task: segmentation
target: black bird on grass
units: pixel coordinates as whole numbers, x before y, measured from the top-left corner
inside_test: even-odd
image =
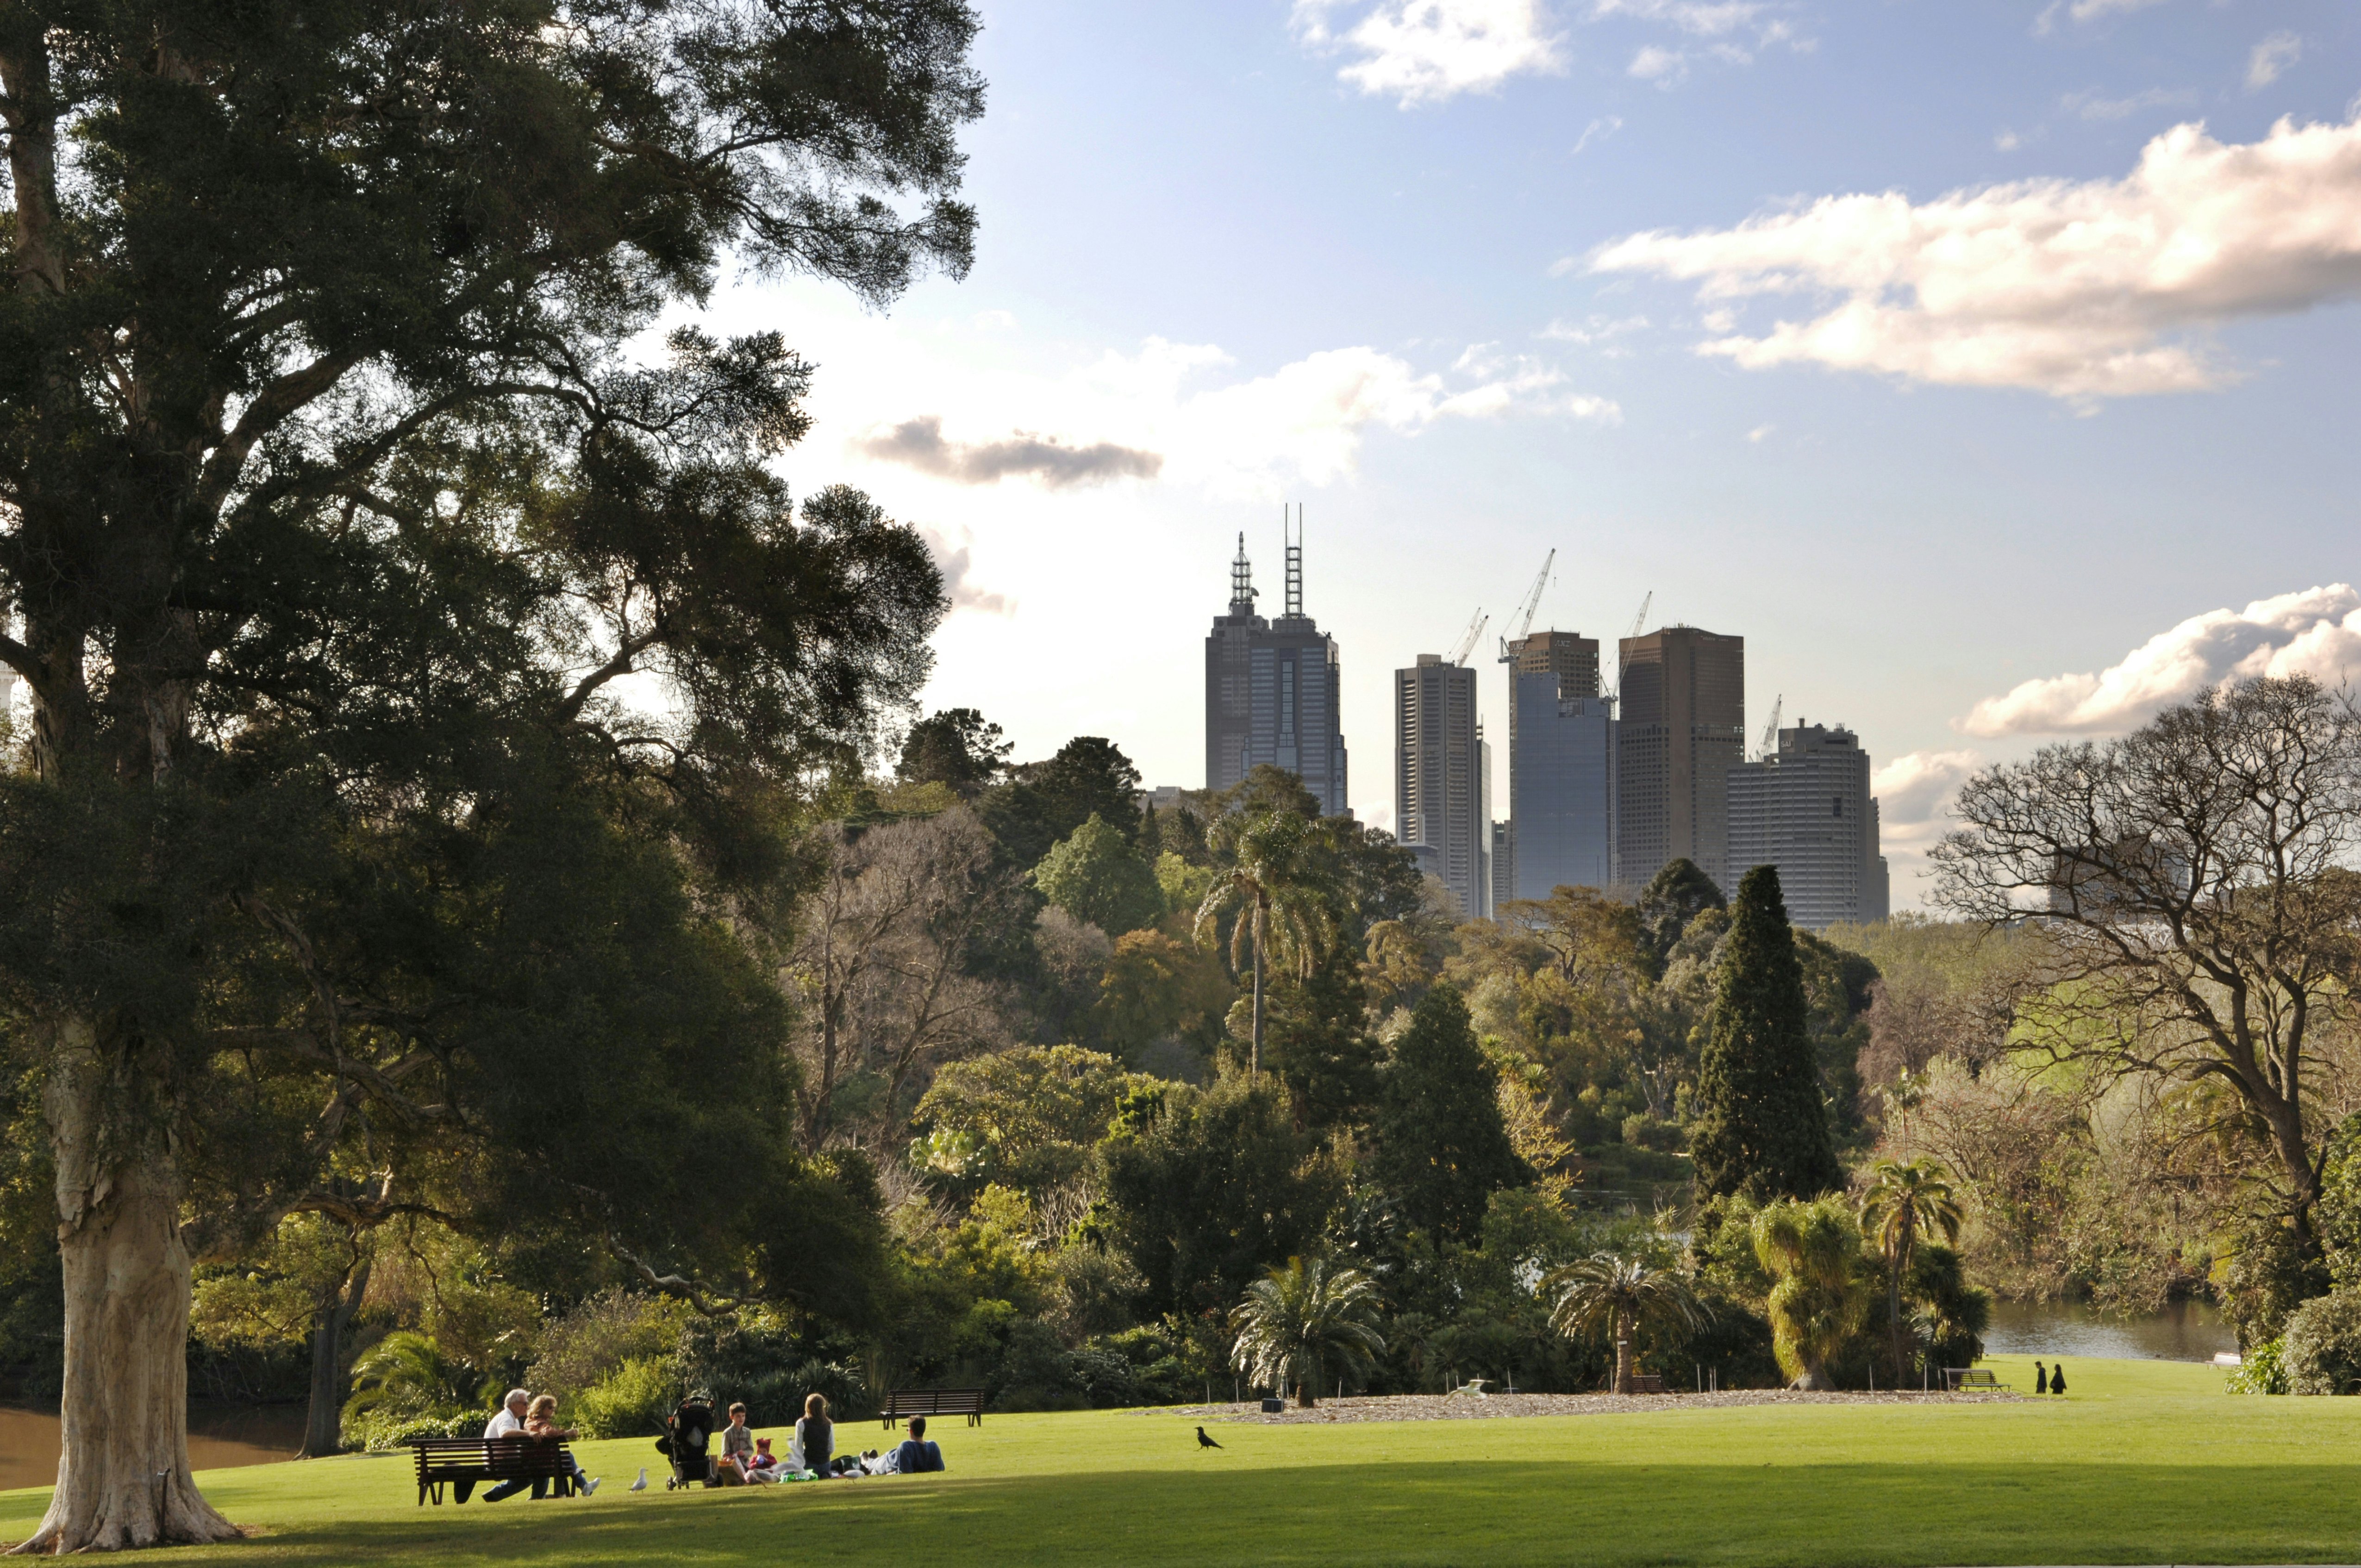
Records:
[[[1201,1449],[1220,1449],[1223,1445],[1208,1436],[1203,1427],[1200,1425],[1195,1428],[1197,1440]]]

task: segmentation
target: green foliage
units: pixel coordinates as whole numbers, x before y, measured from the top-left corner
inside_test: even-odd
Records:
[[[1642,892],[1635,911],[1658,965],[1702,912],[1728,908],[1727,899],[1712,879],[1686,857],[1678,857],[1663,865]]]
[[[906,784],[941,784],[963,799],[971,799],[997,782],[1005,770],[1012,744],[1006,741],[999,726],[986,721],[976,709],[963,707],[939,711],[914,724],[905,740],[895,774]]]
[[[1238,992],[1218,954],[1159,931],[1134,931],[1115,939],[1093,1016],[1103,1039],[1127,1065],[1148,1068],[1151,1049],[1170,1041],[1179,1045],[1193,1064],[1211,1057],[1225,1014]],[[1168,1066],[1165,1076],[1177,1076]]]
[[[1476,1040],[1465,1003],[1455,987],[1440,983],[1419,1003],[1408,1029],[1396,1040],[1383,1079],[1369,1164],[1378,1179],[1399,1202],[1405,1222],[1440,1240],[1472,1240],[1495,1190],[1531,1182],[1532,1172],[1517,1155],[1508,1135],[1498,1098],[1498,1074]]]
[[[1905,1286],[1905,1300],[1911,1307],[1909,1329],[1921,1346],[1929,1367],[1970,1367],[1984,1357],[1982,1335],[1990,1323],[1992,1293],[1969,1282],[1960,1255],[1949,1246],[1924,1241],[1916,1248]]]
[[[561,1420],[593,1439],[663,1434],[664,1419],[677,1405],[685,1390],[669,1356],[630,1356],[606,1376],[561,1405]]]
[[[1616,1344],[1614,1393],[1632,1393],[1632,1338],[1637,1330],[1663,1323],[1693,1332],[1711,1317],[1687,1277],[1642,1255],[1603,1251],[1544,1275],[1539,1287],[1543,1297],[1553,1302],[1551,1327],[1570,1338],[1605,1329]]]
[[[1078,919],[1097,926],[1114,938],[1151,925],[1165,914],[1164,895],[1154,872],[1125,836],[1095,813],[1043,858],[1033,872],[1034,882],[1047,899]]]
[[[2225,1314],[2235,1327],[2242,1350],[2282,1337],[2295,1310],[2306,1301],[2327,1294],[2334,1285],[2326,1261],[2309,1249],[2283,1215],[2247,1216],[2231,1242],[2226,1268],[2223,1269]]]
[[[554,1393],[579,1412],[583,1397],[634,1361],[667,1362],[676,1349],[689,1310],[677,1300],[611,1288],[590,1296],[563,1314],[545,1321],[536,1337],[535,1356],[522,1382],[534,1391]]]
[[[1311,1251],[1343,1196],[1343,1174],[1312,1135],[1296,1133],[1278,1089],[1232,1077],[1203,1091],[1174,1084],[1132,1102],[1118,1133],[1104,1148],[1104,1204],[1098,1222],[1112,1245],[1128,1257],[1144,1282],[1143,1302],[1150,1313],[1181,1315],[1226,1310],[1250,1282],[1280,1260]]]
[[[2306,1300],[2290,1314],[2282,1341],[2284,1364],[2290,1392],[2299,1395],[2348,1395],[2361,1392],[2361,1294],[2341,1291]]]
[[[1010,781],[983,794],[977,807],[986,826],[1016,863],[1031,867],[1095,815],[1117,829],[1128,842],[1136,837],[1140,817],[1135,801],[1140,786],[1139,772],[1118,748],[1104,738],[1080,736],[1067,743],[1049,761],[1012,768]]]
[[[2239,1366],[2231,1370],[2225,1380],[2225,1392],[2234,1395],[2288,1395],[2292,1391],[2286,1364],[2286,1347],[2284,1338],[2273,1338],[2244,1351]]]
[[[354,1393],[343,1411],[348,1427],[365,1418],[403,1420],[424,1416],[446,1416],[469,1404],[481,1379],[445,1354],[434,1339],[418,1332],[403,1330],[390,1333],[358,1357],[353,1368]]]
[[[1874,1275],[1862,1256],[1861,1234],[1851,1213],[1839,1199],[1828,1198],[1808,1203],[1789,1199],[1759,1211],[1752,1223],[1752,1235],[1757,1257],[1774,1281],[1765,1300],[1779,1364],[1800,1389],[1825,1389],[1834,1387],[1827,1369],[1860,1329],[1874,1297]]]
[[[1004,1186],[1033,1197],[1083,1175],[1119,1104],[1149,1080],[1124,1072],[1114,1058],[1071,1046],[1020,1047],[944,1066],[917,1106],[915,1122],[927,1132],[913,1151],[912,1165],[943,1179],[952,1190],[970,1199],[989,1183]]]
[[[1760,865],[1743,878],[1719,971],[1710,1028],[1700,1064],[1697,1095],[1697,1119],[1690,1133],[1699,1194],[1709,1196],[1744,1191],[1756,1198],[1810,1197],[1843,1187],[1845,1175],[1831,1145],[1816,1058],[1810,1042],[1802,973],[1774,868]]]
[[[1376,1282],[1355,1268],[1335,1266],[1317,1256],[1308,1262],[1298,1256],[1249,1286],[1229,1319],[1236,1338],[1232,1365],[1256,1385],[1280,1388],[1292,1380],[1301,1407],[1313,1407],[1332,1371],[1348,1380],[1365,1376],[1386,1343],[1376,1326],[1378,1299]]]
[[[1340,947],[1323,952],[1308,975],[1282,975],[1270,989],[1262,1065],[1284,1084],[1297,1129],[1321,1132],[1351,1125],[1367,1118],[1377,1096],[1378,1048],[1368,1029],[1365,1011],[1366,991],[1354,958]]]

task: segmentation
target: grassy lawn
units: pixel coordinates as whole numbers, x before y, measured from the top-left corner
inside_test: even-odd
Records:
[[[979,1431],[948,1421],[939,1430],[950,1474],[750,1491],[663,1493],[661,1462],[645,1439],[579,1445],[608,1486],[595,1499],[416,1508],[406,1458],[354,1458],[213,1472],[203,1480],[216,1506],[257,1533],[248,1544],[172,1552],[188,1563],[519,1564],[784,1563],[1716,1563],[1864,1564],[2353,1562],[2361,1557],[2361,1399],[2231,1398],[2210,1366],[2089,1360],[2073,1363],[2070,1397],[2024,1405],[1772,1408],[1473,1421],[1211,1428],[1225,1451],[1200,1453],[1184,1419],[1116,1412],[991,1417]],[[29,1533],[46,1493],[0,1492],[0,1541]],[[2029,1388],[2031,1363],[2004,1357],[1988,1365]],[[653,1466],[647,1494],[622,1491],[641,1463]],[[882,1429],[853,1426],[843,1436],[873,1446]]]

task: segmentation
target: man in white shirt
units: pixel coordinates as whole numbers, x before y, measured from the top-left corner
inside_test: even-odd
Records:
[[[490,1420],[484,1431],[485,1441],[524,1437],[525,1416],[529,1408],[531,1397],[528,1389],[511,1389],[505,1398],[502,1409]],[[547,1478],[530,1479],[521,1477],[497,1485],[486,1493],[484,1500],[488,1502],[499,1501],[513,1496],[530,1486],[536,1499],[545,1497],[547,1489]],[[454,1486],[456,1502],[466,1502],[469,1484],[463,1481]]]

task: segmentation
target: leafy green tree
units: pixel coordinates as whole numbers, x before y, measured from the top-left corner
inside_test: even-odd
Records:
[[[1149,1081],[1125,1072],[1113,1058],[1070,1045],[1020,1047],[946,1065],[919,1102],[916,1120],[926,1134],[913,1148],[913,1165],[952,1178],[969,1193],[994,1183],[1019,1191],[1037,1202],[1044,1192],[1082,1177],[1121,1102]]]
[[[1141,930],[1116,938],[1095,1012],[1104,1040],[1127,1062],[1142,1066],[1142,1054],[1160,1040],[1176,1037],[1200,1057],[1211,1055],[1236,991],[1218,955],[1156,930]]]
[[[1127,1257],[1146,1283],[1144,1304],[1151,1314],[1224,1312],[1252,1281],[1279,1260],[1312,1251],[1343,1197],[1343,1174],[1312,1136],[1296,1134],[1281,1101],[1272,1090],[1233,1076],[1202,1091],[1176,1084],[1134,1097],[1103,1151],[1105,1201],[1099,1223],[1110,1244]]]
[[[1468,1240],[1477,1234],[1493,1192],[1532,1181],[1532,1174],[1513,1149],[1499,1103],[1497,1073],[1476,1039],[1465,1003],[1455,988],[1444,982],[1431,988],[1396,1044],[1383,1077],[1371,1158],[1377,1179],[1399,1202],[1407,1222],[1438,1240]]]
[[[1258,1078],[1264,1034],[1266,964],[1274,958],[1307,975],[1334,935],[1332,905],[1311,863],[1308,821],[1293,813],[1277,812],[1251,819],[1224,818],[1216,828],[1216,843],[1229,860],[1226,871],[1203,899],[1196,914],[1194,931],[1201,943],[1228,921],[1233,968],[1252,968],[1249,1080]]]
[[[1269,1066],[1287,1092],[1296,1130],[1323,1132],[1367,1121],[1375,1109],[1380,1050],[1366,1022],[1366,992],[1356,960],[1341,946],[1323,951],[1308,974],[1282,976],[1272,990],[1266,1041]]]
[[[1905,1163],[1885,1157],[1871,1165],[1869,1184],[1860,1201],[1861,1228],[1884,1262],[1888,1277],[1889,1330],[1896,1387],[1906,1380],[1903,1344],[1902,1286],[1912,1270],[1921,1236],[1939,1235],[1945,1245],[1955,1245],[1964,1214],[1953,1194],[1947,1171],[1933,1159],[1922,1157]]]
[[[1364,1377],[1387,1346],[1375,1323],[1378,1310],[1378,1293],[1374,1279],[1352,1267],[1336,1268],[1319,1256],[1307,1263],[1299,1255],[1251,1285],[1229,1319],[1236,1337],[1232,1364],[1257,1385],[1282,1388],[1292,1380],[1299,1408],[1312,1409],[1331,1367],[1347,1376]]]
[[[0,657],[30,690],[32,775],[0,787],[0,989],[11,1062],[45,1081],[65,1296],[64,1456],[38,1552],[227,1540],[233,1532],[189,1481],[182,1381],[192,1259],[228,1257],[289,1212],[325,1212],[335,1163],[437,1168],[448,1185],[396,1180],[388,1202],[571,1211],[583,1235],[733,1256],[705,1227],[744,1216],[686,1168],[763,1169],[783,1084],[754,924],[725,930],[710,911],[763,908],[785,866],[775,817],[807,779],[862,764],[924,676],[941,583],[922,540],[850,491],[820,491],[797,510],[768,463],[805,431],[808,368],[775,334],[723,342],[683,324],[651,364],[635,348],[669,313],[704,302],[724,261],[830,278],[881,303],[929,265],[962,272],[972,249],[956,132],[983,108],[964,0],[846,6],[488,4],[274,10],[149,0],[104,6],[29,0],[0,16],[11,264],[0,290],[0,592],[12,610]]]
[[[1687,1279],[1677,1271],[1657,1266],[1642,1256],[1601,1251],[1544,1275],[1538,1288],[1553,1304],[1551,1327],[1569,1339],[1585,1335],[1605,1325],[1612,1334],[1616,1354],[1613,1390],[1618,1396],[1633,1394],[1633,1334],[1639,1327],[1662,1321],[1692,1330],[1711,1318]]]
[[[1000,726],[988,722],[977,709],[962,707],[939,711],[913,725],[905,741],[896,769],[897,777],[906,784],[942,783],[963,799],[972,799],[1001,780],[1013,745],[1005,740]]]
[[[1119,749],[1103,737],[1077,737],[1045,762],[1022,764],[1011,770],[1010,781],[984,795],[978,807],[986,824],[1018,865],[1033,866],[1095,814],[1122,833],[1127,842],[1137,839],[1141,819],[1137,799],[1142,782],[1137,769]]]
[[[1802,973],[1774,867],[1758,866],[1744,876],[1720,963],[1708,1035],[1700,1063],[1697,1094],[1697,1118],[1691,1131],[1697,1191],[1707,1197],[1743,1191],[1759,1201],[1782,1196],[1806,1198],[1842,1188],[1846,1178],[1831,1144],[1815,1053],[1809,1036]]]
[[[1124,836],[1096,813],[1044,857],[1033,872],[1034,883],[1048,900],[1077,919],[1098,927],[1114,938],[1153,925],[1165,912],[1164,896],[1154,870]]]
[[[1752,1234],[1758,1260],[1773,1279],[1766,1302],[1778,1361],[1796,1389],[1823,1392],[1836,1387],[1826,1368],[1861,1327],[1872,1297],[1862,1277],[1861,1236],[1851,1214],[1838,1199],[1829,1198],[1808,1202],[1787,1200],[1764,1208],[1754,1216]]]
[[[1725,909],[1729,905],[1722,891],[1703,870],[1684,856],[1670,861],[1655,873],[1639,897],[1636,913],[1659,966],[1698,915],[1708,909]]]

